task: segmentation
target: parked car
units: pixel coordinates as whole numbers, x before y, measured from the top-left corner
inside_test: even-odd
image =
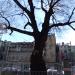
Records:
[[[60,71],[56,69],[47,69],[47,74],[50,75],[64,75],[64,71]]]

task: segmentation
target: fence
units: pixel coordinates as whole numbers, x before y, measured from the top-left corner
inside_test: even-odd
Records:
[[[22,70],[19,70],[19,71],[15,69],[13,72],[13,68],[10,66],[8,66],[4,67],[4,66],[0,68],[0,75],[31,75],[30,70],[27,71],[22,68]],[[49,63],[48,65],[48,62],[46,66],[47,68],[47,75],[64,75],[63,71],[63,67],[62,64],[56,63]],[[33,75],[35,75],[36,72],[36,74],[37,75],[45,75],[45,72],[43,71],[38,71],[40,72],[35,71],[31,72],[33,73]]]
[[[29,72],[18,72],[14,71],[16,72],[8,71],[2,71],[1,73],[0,71],[0,75],[30,75],[32,74]],[[62,73],[54,72],[47,72],[47,75],[64,75]],[[33,72],[33,74],[32,75],[45,75],[45,72]]]

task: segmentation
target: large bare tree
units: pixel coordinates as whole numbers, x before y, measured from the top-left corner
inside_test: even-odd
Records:
[[[35,43],[34,49],[31,55],[30,62],[31,62],[30,66],[31,70],[31,75],[38,75],[37,74],[37,72],[43,72],[39,75],[43,74],[41,75],[47,75],[47,72],[45,62],[42,55],[43,55],[43,50],[45,46],[45,43],[47,39],[48,33],[51,29],[59,27],[66,26],[66,25],[70,27],[74,30],[75,30],[74,26],[73,26],[74,24],[72,23],[75,23],[75,21],[73,17],[75,8],[73,7],[71,7],[70,2],[72,1],[68,0],[64,1],[66,0],[6,0],[7,2],[5,6],[0,5],[1,9],[0,12],[1,10],[0,14],[1,18],[3,18],[7,23],[5,24],[7,29],[11,30],[11,34],[14,31],[16,31],[20,33],[26,34],[31,36],[34,37]],[[9,20],[13,18],[13,16],[20,16],[21,19],[15,18],[15,25],[13,26],[11,22],[13,21]],[[17,22],[19,19],[20,23],[23,19],[24,23],[22,23],[21,28],[20,28],[16,27]],[[37,23],[41,20],[37,19],[37,16],[42,18],[41,22],[42,21],[43,22]],[[10,4],[10,6],[9,10],[4,9],[7,5],[9,6]],[[28,31],[30,30],[26,30],[26,29],[29,25],[30,26],[32,30]],[[39,28],[39,23],[41,26],[41,28]],[[34,70],[36,72],[33,74]],[[24,28],[23,30],[22,28],[23,26]],[[13,9],[15,9],[15,10],[11,10]],[[2,11],[5,10],[7,11]],[[10,12],[10,16],[9,14]],[[12,6],[12,9],[11,8]],[[9,18],[10,17],[12,18]]]

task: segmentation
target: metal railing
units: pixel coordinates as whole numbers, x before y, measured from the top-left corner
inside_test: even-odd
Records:
[[[0,75],[31,75],[31,72],[30,71],[30,70],[27,71],[22,68],[23,69],[19,71],[17,70],[13,71],[13,70],[12,66],[6,66],[5,68],[5,64],[3,67],[3,64],[0,70]],[[58,63],[50,63],[46,65],[47,68],[47,75],[64,75],[63,71],[63,67],[62,64]],[[33,74],[32,75],[41,75],[45,75],[46,72],[44,71],[34,71],[32,72]],[[9,62],[8,64],[10,65]],[[6,63],[6,65],[7,65],[7,64]]]
[[[16,72],[12,71],[14,72],[10,71],[2,71],[1,73],[0,71],[0,75],[31,75],[31,73],[29,72],[18,72],[14,71]],[[64,75],[62,73],[54,72],[47,72],[47,75]],[[46,73],[44,72],[32,72],[32,75],[46,75]]]

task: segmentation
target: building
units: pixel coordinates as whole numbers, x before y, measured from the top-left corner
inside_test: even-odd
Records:
[[[63,44],[58,44],[59,48],[59,53],[58,58],[60,63],[61,62],[65,60],[63,59],[70,59],[71,46],[68,44],[64,44],[64,42],[61,43]]]
[[[59,57],[61,58],[58,58],[61,62],[62,58],[61,57],[63,53],[63,58],[64,60],[68,60],[72,62],[75,62],[75,46],[73,45],[70,44],[72,43],[66,43],[65,45],[63,41],[62,44],[58,44],[59,48]]]
[[[3,57],[1,56],[2,59],[1,60],[5,62],[3,62],[5,66],[9,66],[18,68],[19,69],[23,69],[24,70],[29,68],[30,61],[30,57],[32,52],[34,48],[34,42],[16,42],[4,41],[0,41],[0,45],[1,55],[3,55]],[[43,56],[47,64],[48,63],[55,62],[56,60],[55,47],[56,49],[56,39],[54,34],[50,35],[49,35],[47,40],[46,43],[46,47],[45,47]]]
[[[54,34],[50,35],[49,35],[47,40],[46,43],[46,49],[45,47],[46,51],[45,53],[46,57],[45,55],[45,61],[48,63],[56,62],[56,39]]]

